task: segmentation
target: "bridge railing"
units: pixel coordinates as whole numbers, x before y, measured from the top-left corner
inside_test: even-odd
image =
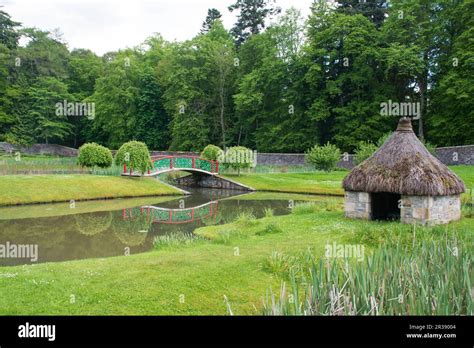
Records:
[[[217,174],[219,170],[219,165],[218,161],[209,160],[197,157],[189,156],[152,156],[152,162],[153,170],[157,171],[165,169],[171,169],[175,168],[186,169],[197,169]]]

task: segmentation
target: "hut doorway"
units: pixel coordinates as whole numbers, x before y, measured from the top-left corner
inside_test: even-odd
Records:
[[[401,198],[400,194],[381,192],[383,193],[371,193],[371,204],[372,220],[400,220],[400,214],[399,201]]]

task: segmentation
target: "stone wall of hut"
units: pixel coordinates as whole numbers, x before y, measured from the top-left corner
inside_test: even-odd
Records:
[[[431,225],[442,224],[461,219],[461,204],[459,195],[451,196],[401,196],[400,213],[400,219],[402,223],[417,223],[425,225]],[[363,192],[345,191],[345,216],[349,218],[356,218],[369,220],[372,218],[371,203],[371,197],[369,193]]]
[[[370,194],[365,192],[345,191],[345,216],[349,218],[371,219],[371,209]]]
[[[406,223],[421,223],[427,225],[445,224],[451,221],[459,220],[461,217],[461,204],[459,195],[455,195],[451,196],[401,196],[401,222]]]

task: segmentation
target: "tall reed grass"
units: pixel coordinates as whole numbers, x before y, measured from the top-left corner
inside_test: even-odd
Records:
[[[474,310],[472,295],[473,288],[472,251],[472,241],[459,240],[455,235],[445,235],[444,238],[413,238],[411,245],[397,240],[381,245],[361,262],[345,259],[317,259],[310,253],[298,258],[278,254],[271,255],[265,266],[288,280],[282,284],[279,294],[268,291],[263,303],[263,314],[268,315],[462,315],[472,315]]]

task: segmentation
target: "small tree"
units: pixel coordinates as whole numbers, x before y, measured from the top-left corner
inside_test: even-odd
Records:
[[[107,148],[98,144],[94,143],[86,143],[79,148],[78,162],[81,167],[85,167],[92,168],[96,166],[102,168],[107,168],[112,165],[113,159],[111,151]]]
[[[328,142],[326,145],[322,146],[316,145],[310,149],[306,153],[306,162],[310,164],[319,170],[323,170],[328,172],[333,171],[340,159],[341,155],[340,149],[333,145]]]
[[[127,165],[131,171],[137,171],[142,174],[151,169],[152,169],[151,158],[147,146],[142,142],[134,141],[130,141],[123,144],[117,152],[115,158],[115,163],[118,165]]]
[[[221,148],[217,146],[213,145],[210,144],[205,147],[201,153],[201,158],[202,158],[215,161],[219,159],[222,156],[223,152]]]
[[[224,156],[222,163],[225,168],[231,168],[238,171],[238,175],[240,176],[240,170],[243,169],[252,167],[254,163],[254,158],[252,150],[242,146],[237,146],[235,147],[231,147],[225,151]]]

